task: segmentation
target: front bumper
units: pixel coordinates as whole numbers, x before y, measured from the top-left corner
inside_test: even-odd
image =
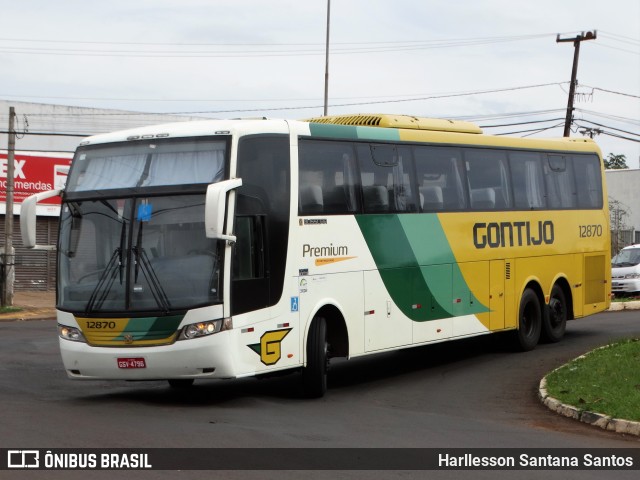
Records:
[[[94,347],[84,343],[60,339],[60,347],[63,363],[68,376],[75,379],[143,380],[218,378],[235,378],[238,373],[234,370],[233,351],[230,347],[231,331],[195,339],[178,341],[173,344],[161,346],[128,348],[108,347]],[[118,368],[118,358],[144,358],[145,368]]]
[[[611,289],[612,293],[629,293],[640,292],[640,279],[612,279]]]

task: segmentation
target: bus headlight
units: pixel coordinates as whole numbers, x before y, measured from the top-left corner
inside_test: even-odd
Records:
[[[197,338],[217,333],[221,331],[231,329],[232,327],[232,323],[230,318],[226,318],[217,320],[190,324],[183,327],[177,340],[181,340]]]
[[[85,338],[79,328],[72,327],[58,324],[58,331],[59,337],[69,341],[82,342],[86,342]]]
[[[640,274],[636,273],[631,273],[633,274],[628,274],[623,278],[628,279],[636,279],[640,278]]]

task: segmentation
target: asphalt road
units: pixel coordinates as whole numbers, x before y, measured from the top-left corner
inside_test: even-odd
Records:
[[[332,364],[327,395],[319,400],[300,399],[295,375],[263,380],[251,379],[196,383],[190,391],[172,391],[165,382],[82,382],[67,380],[59,357],[55,321],[0,322],[0,448],[19,448],[302,447],[420,447],[443,448],[465,447],[528,448],[640,448],[640,439],[608,432],[561,417],[545,408],[536,397],[539,380],[551,370],[577,356],[617,338],[640,335],[640,312],[604,313],[568,324],[566,338],[558,344],[543,344],[528,353],[513,353],[501,346],[501,336],[492,336],[384,354]],[[574,471],[570,472],[507,472],[481,471],[465,473],[471,478],[637,478],[637,472]],[[463,478],[465,472],[354,472],[339,473],[305,472],[307,478]],[[80,472],[0,472],[0,478],[90,478]],[[91,472],[91,478],[176,478],[175,472],[133,472],[120,477],[117,472]],[[265,478],[260,472],[233,472],[219,476],[206,472],[181,472],[180,478]],[[284,471],[268,478],[300,478],[300,472]]]

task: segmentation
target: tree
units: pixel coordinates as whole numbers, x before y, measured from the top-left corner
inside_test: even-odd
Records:
[[[626,157],[624,154],[614,155],[613,153],[609,153],[608,158],[604,159],[604,163],[605,169],[627,169],[629,168],[626,163]]]
[[[617,254],[624,247],[632,243],[631,235],[632,233],[626,221],[629,215],[629,209],[626,205],[619,201],[609,197],[609,207],[611,235],[611,242],[612,256]]]

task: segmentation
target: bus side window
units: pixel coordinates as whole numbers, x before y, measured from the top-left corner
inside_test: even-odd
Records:
[[[264,246],[264,217],[259,215],[252,216],[237,216],[235,220],[235,229],[237,237],[237,241],[234,246],[233,276],[234,280],[245,280],[259,278],[263,278],[265,274],[264,267],[265,263],[264,258],[265,251]]]
[[[581,208],[594,209],[601,209],[603,205],[602,182],[600,162],[597,156],[591,155],[573,155],[574,173],[576,178],[578,199],[578,206]]]
[[[419,206],[421,212],[446,211],[455,211],[464,209],[466,205],[465,191],[462,171],[460,150],[452,148],[438,147],[414,146],[413,151],[419,195]]]
[[[238,151],[237,176],[244,182],[236,191],[236,201],[234,230],[237,238],[232,265],[231,311],[232,315],[248,312],[276,304],[282,296],[285,278],[285,267],[287,255],[291,196],[290,177],[290,144],[288,135],[246,135],[239,140]]]
[[[520,152],[514,152],[509,154],[509,159],[512,177],[514,197],[514,204],[515,208],[524,210],[541,209],[546,207],[546,195],[541,163],[541,158],[538,153]]]
[[[547,155],[546,161],[544,167],[545,180],[548,196],[548,204],[549,208],[564,209],[577,207],[577,197],[571,159],[569,156],[561,155]]]
[[[493,209],[503,209],[512,207],[512,197],[506,153],[494,150],[476,149],[465,149],[465,159],[470,192],[471,208],[480,210]]]
[[[357,147],[361,178],[361,182],[363,194],[364,210],[368,213],[391,212],[418,212],[416,197],[412,187],[411,164],[411,152],[409,148],[390,144],[361,144]]]
[[[358,209],[354,155],[352,144],[346,142],[300,139],[299,144],[299,215],[340,214],[355,213]]]

